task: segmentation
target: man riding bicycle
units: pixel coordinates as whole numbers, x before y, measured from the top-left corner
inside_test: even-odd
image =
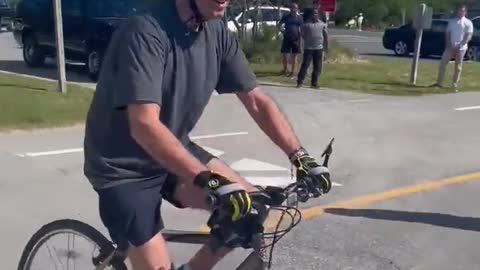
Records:
[[[215,196],[232,221],[238,221],[247,215],[252,207],[249,192],[258,191],[224,163],[191,141],[188,136],[200,117],[210,98],[214,89],[221,94],[235,93],[257,124],[290,159],[297,169],[297,174],[309,174],[313,180],[310,184],[311,191],[320,190],[327,194],[331,187],[328,170],[317,163],[300,144],[285,117],[270,97],[260,91],[253,73],[235,37],[229,32],[221,19],[229,1],[211,0],[163,0],[156,2],[148,14],[132,17],[115,32],[106,51],[96,91],[87,116],[84,144],[85,161],[84,170],[86,176],[99,196],[99,210],[101,219],[115,243],[126,250],[135,270],[173,269],[161,231],[163,227],[159,207],[163,198],[180,208],[189,208],[213,210],[206,200],[207,195]],[[210,269],[233,248],[226,245],[218,251],[206,244],[182,269]]]

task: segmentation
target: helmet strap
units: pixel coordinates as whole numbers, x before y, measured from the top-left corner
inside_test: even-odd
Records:
[[[195,0],[189,0],[190,7],[193,13],[192,17],[187,21],[187,25],[189,25],[189,27],[197,31],[198,28],[198,32],[201,28],[204,21],[205,22],[206,21],[200,11]]]

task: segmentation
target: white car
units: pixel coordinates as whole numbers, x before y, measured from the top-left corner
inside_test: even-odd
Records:
[[[290,12],[289,8],[282,7],[268,6],[258,6],[258,21],[257,23],[260,28],[263,25],[276,26],[282,17]],[[254,24],[254,20],[256,13],[255,7],[250,7],[245,13],[245,26],[247,34],[251,34]],[[241,12],[232,20],[228,21],[227,26],[230,31],[234,32],[234,33],[239,31],[235,24],[241,29],[242,24],[243,20],[243,12]]]

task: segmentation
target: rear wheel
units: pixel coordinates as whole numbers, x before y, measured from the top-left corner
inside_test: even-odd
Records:
[[[104,56],[103,50],[102,50],[94,48],[89,50],[86,63],[87,73],[89,78],[93,81],[97,81],[100,73],[101,67],[103,60],[103,54]]]
[[[123,261],[123,256],[116,252],[114,246],[99,232],[94,228],[87,224],[74,220],[65,219],[52,222],[44,226],[34,234],[28,242],[23,252],[18,266],[18,270],[50,269],[95,269],[128,270]],[[104,268],[100,266],[103,262],[107,262]],[[110,260],[107,258],[114,258]]]
[[[45,61],[46,56],[45,55],[42,48],[39,45],[36,38],[33,34],[27,34],[24,36],[23,47],[23,57],[26,64],[31,67],[38,67],[43,65]]]
[[[465,55],[465,59],[471,61],[476,61],[480,60],[479,57],[479,47],[473,46],[469,48],[468,49]]]

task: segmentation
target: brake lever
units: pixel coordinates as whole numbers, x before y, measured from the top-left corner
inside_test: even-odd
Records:
[[[321,157],[325,157],[323,164],[324,167],[328,167],[329,158],[333,151],[333,143],[335,138],[332,138],[329,144],[328,144]]]

